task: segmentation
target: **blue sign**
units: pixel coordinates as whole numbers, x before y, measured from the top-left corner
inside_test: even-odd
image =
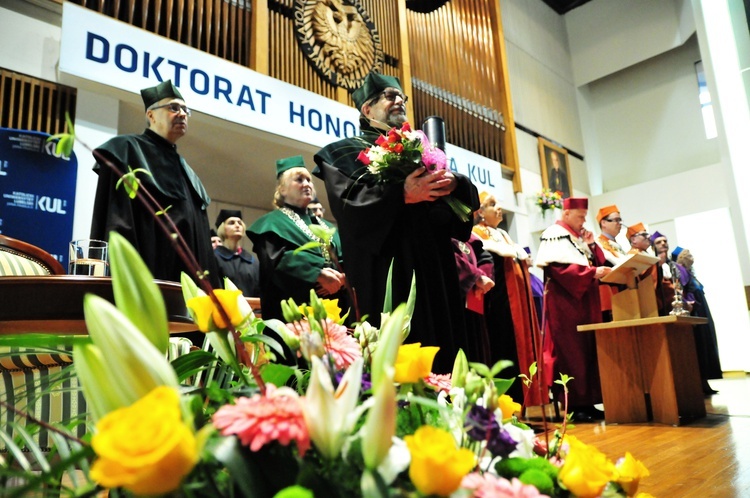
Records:
[[[55,155],[55,143],[47,142],[48,134],[38,132],[0,128],[0,191],[2,195],[0,206],[0,233],[40,247],[51,254],[67,268],[68,245],[72,237],[77,171],[77,161],[74,154],[69,157]]]

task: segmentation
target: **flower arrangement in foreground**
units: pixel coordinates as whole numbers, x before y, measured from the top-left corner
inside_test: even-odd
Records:
[[[168,363],[165,354],[169,341],[167,314],[162,295],[137,251],[116,232],[110,235],[110,265],[116,306],[97,296],[86,295],[83,305],[89,337],[42,336],[0,337],[0,344],[51,349],[73,344],[74,367],[90,410],[87,436],[78,439],[72,432],[76,422],[49,425],[26,413],[27,426],[42,425],[52,433],[53,453],[46,457],[23,427],[15,440],[0,432],[9,449],[0,466],[0,484],[14,483],[4,491],[9,496],[26,496],[54,486],[62,496],[94,496],[106,489],[110,496],[156,496],[277,498],[434,496],[469,497],[558,497],[633,496],[648,470],[629,454],[615,465],[597,450],[566,434],[568,416],[554,433],[546,431],[541,438],[515,417],[521,406],[504,394],[514,380],[497,377],[510,362],[502,361],[492,366],[469,362],[460,350],[450,375],[431,372],[437,348],[406,343],[414,299],[395,308],[386,302],[380,330],[363,321],[349,331],[335,302],[321,300],[311,291],[310,303],[281,302],[285,321],[256,319],[246,299],[228,279],[224,289],[201,288],[183,273],[182,287],[189,312],[211,346],[210,350],[195,350]],[[139,184],[132,171],[124,176],[125,187],[137,197]],[[534,366],[524,380],[531,382],[536,375]],[[60,485],[63,474],[70,476],[70,484]],[[557,382],[565,386],[570,379],[564,376]],[[0,401],[6,409],[18,410]]]
[[[558,191],[553,191],[548,188],[544,188],[536,194],[536,200],[535,204],[541,208],[543,214],[545,214],[547,210],[554,209],[562,209],[562,193]]]
[[[447,170],[447,158],[444,151],[432,145],[424,132],[420,130],[412,130],[409,123],[405,122],[400,128],[393,127],[385,134],[378,137],[374,146],[370,146],[359,153],[357,160],[367,166],[367,172],[379,182],[385,183],[392,182],[404,182],[407,176],[423,165],[429,174],[442,170]],[[467,221],[472,210],[462,202],[449,195],[441,198],[448,204],[456,215],[463,221]]]
[[[565,423],[545,442],[514,416],[521,406],[503,394],[514,380],[497,377],[508,364],[503,361],[491,367],[468,362],[460,351],[452,373],[441,375],[430,371],[437,348],[403,343],[408,333],[410,311],[405,304],[385,313],[381,330],[363,321],[351,333],[339,322],[340,309],[311,293],[309,304],[283,303],[285,321],[256,319],[245,299],[228,280],[226,289],[215,291],[226,318],[214,301],[185,276],[182,283],[189,310],[213,347],[213,352],[194,351],[170,363],[163,356],[167,339],[166,312],[157,287],[138,254],[123,238],[113,234],[111,241],[111,265],[118,307],[96,296],[86,296],[84,307],[91,340],[74,347],[74,364],[90,407],[93,426],[78,451],[67,455],[66,465],[34,475],[5,466],[3,472],[26,480],[22,493],[72,465],[87,471],[75,492],[81,495],[111,488],[116,496],[148,496],[175,493],[180,496],[325,497],[450,496],[456,497],[633,496],[647,470],[629,454],[616,466],[597,450],[565,434]],[[222,384],[208,376],[202,384],[188,381],[217,367],[217,363],[233,370],[233,381]],[[248,364],[241,363],[230,329],[238,331]],[[292,354],[281,363],[282,345],[266,333],[274,330]],[[139,310],[141,329],[126,315],[135,309]],[[148,306],[132,306],[148,295]]]

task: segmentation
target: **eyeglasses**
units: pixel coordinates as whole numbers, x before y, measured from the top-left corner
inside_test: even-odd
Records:
[[[391,102],[395,102],[397,98],[401,98],[402,101],[405,105],[408,101],[409,97],[400,92],[396,91],[383,91],[375,98],[372,101],[373,104],[380,100],[381,96],[382,97]]]
[[[616,218],[610,219],[608,218],[604,218],[605,221],[610,222],[621,223],[623,222],[622,218]]]
[[[189,117],[191,115],[191,111],[186,105],[173,102],[167,104],[151,107],[150,110],[154,110],[162,108],[167,108],[171,112],[176,114],[182,111]]]

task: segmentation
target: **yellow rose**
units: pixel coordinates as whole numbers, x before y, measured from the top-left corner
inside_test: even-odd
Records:
[[[498,406],[502,413],[502,419],[505,420],[511,417],[515,413],[520,412],[522,408],[521,404],[515,402],[509,395],[503,394],[498,399]]]
[[[193,469],[198,457],[194,433],[182,422],[179,395],[174,388],[160,386],[130,406],[115,410],[103,417],[96,425],[96,433],[92,439],[92,446],[98,457],[91,469],[91,477],[101,485],[109,488],[122,487],[138,495],[155,495],[167,493],[176,490],[184,477]]]
[[[616,468],[618,474],[617,478],[617,482],[622,488],[628,496],[632,496],[636,494],[639,484],[641,479],[648,477],[650,474],[648,470],[641,461],[637,460],[627,451],[625,457],[617,463]]]
[[[414,435],[404,437],[411,455],[411,462],[409,470],[409,475],[413,483],[422,494],[427,495],[449,496],[459,487],[464,476],[470,472],[475,466],[475,456],[470,450],[464,448],[458,449],[451,434],[443,430],[430,426],[421,426]]]
[[[226,329],[228,327],[221,314],[209,296],[199,296],[191,298],[187,301],[187,307],[192,311],[196,324],[201,332],[208,332],[212,330],[211,326],[212,322],[217,329]],[[232,325],[237,326],[245,319],[240,310],[238,301],[242,293],[240,290],[233,290],[215,289],[214,293],[229,317]]]
[[[341,309],[338,305],[339,299],[329,300],[331,299],[322,299],[321,302],[326,312],[328,318],[337,323],[341,320]],[[306,313],[311,316],[313,315],[313,310],[312,306],[306,305],[301,305],[297,308],[299,308],[300,313]]]
[[[615,474],[614,464],[602,453],[592,446],[587,445],[574,438],[565,436],[570,447],[563,465],[557,477],[569,491],[580,498],[593,498],[599,496],[609,481],[611,481]]]
[[[399,383],[415,383],[424,378],[430,375],[434,358],[440,348],[436,347],[420,347],[421,343],[403,345],[399,347],[395,364],[395,371],[394,382]]]

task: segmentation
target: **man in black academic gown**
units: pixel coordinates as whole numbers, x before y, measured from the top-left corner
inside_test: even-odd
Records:
[[[214,285],[218,285],[218,273],[210,238],[210,228],[206,211],[210,199],[199,178],[177,151],[175,143],[187,133],[190,112],[177,88],[169,80],[141,91],[149,127],[142,133],[116,136],[95,150],[111,162],[121,171],[144,169],[151,174],[137,173],[142,184],[167,211],[203,269],[209,271],[209,277]],[[92,221],[91,238],[107,241],[110,231],[116,231],[125,237],[136,248],[155,278],[179,282],[181,271],[188,270],[171,245],[167,235],[157,226],[154,214],[148,210],[136,199],[130,199],[122,186],[115,187],[120,177],[95,154],[98,163],[93,167],[99,176]]]
[[[361,136],[344,139],[326,146],[314,156],[317,167],[313,173],[325,181],[330,207],[338,223],[344,252],[347,260],[347,277],[355,288],[361,313],[368,314],[371,322],[378,324],[384,301],[389,266],[393,260],[392,296],[394,306],[407,300],[413,273],[416,278],[416,306],[407,343],[421,342],[423,346],[437,346],[441,347],[432,370],[437,373],[449,373],[458,348],[466,348],[466,331],[463,315],[464,303],[461,297],[451,238],[467,241],[471,233],[472,223],[461,221],[444,202],[434,202],[449,193],[475,211],[479,205],[477,191],[467,177],[446,171],[427,173],[420,167],[403,182],[378,183],[356,159],[360,151],[374,144],[377,137],[392,127],[402,125],[406,120],[406,97],[397,78],[372,72],[353,94],[353,99],[360,112]]]

